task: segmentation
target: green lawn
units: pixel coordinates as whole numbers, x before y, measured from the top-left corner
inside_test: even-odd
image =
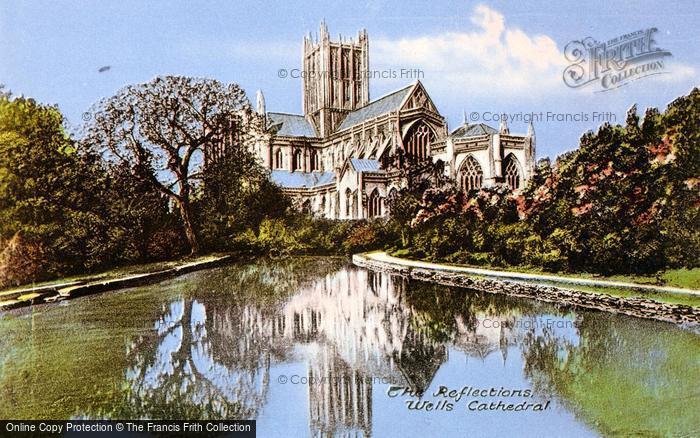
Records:
[[[493,269],[519,272],[523,272],[539,274],[546,274],[572,278],[581,278],[611,281],[630,282],[645,285],[666,286],[700,290],[700,268],[695,268],[689,270],[685,268],[661,272],[653,276],[619,275],[606,276],[587,273],[581,273],[573,274],[569,273],[549,272],[540,269],[532,268],[511,268],[493,267]]]
[[[423,259],[418,259],[411,256],[403,250],[388,252],[389,255],[396,257],[442,264],[453,266],[486,269],[490,269],[511,272],[518,272],[534,274],[554,275],[564,277],[629,282],[646,285],[667,286],[700,290],[700,268],[686,269],[684,268],[660,272],[655,275],[642,276],[632,275],[619,275],[605,276],[596,274],[584,273],[567,273],[546,271],[540,268],[532,267],[511,266],[507,267],[488,265],[472,265],[452,263],[441,260]]]
[[[607,276],[585,273],[572,274],[544,272],[543,270],[529,269],[524,272],[529,272],[556,275],[566,277],[628,282],[646,285],[666,286],[700,290],[700,268],[688,269],[683,268],[681,269],[669,270],[657,273],[657,275],[640,276],[636,275],[617,275]],[[514,269],[508,269],[516,271],[519,269]]]
[[[450,263],[438,260],[426,260],[408,256],[406,252],[400,250],[388,253],[393,256],[419,261],[427,261],[433,263],[438,263],[450,266],[463,267],[535,274],[554,275],[563,277],[628,282],[645,285],[667,286],[700,290],[700,268],[667,270],[652,276],[621,275],[605,276],[587,273],[571,273],[549,272],[538,268],[526,267],[507,267],[484,265],[479,266]],[[700,307],[700,295],[644,291],[629,288],[601,287],[574,284],[563,282],[545,282],[532,280],[533,283],[542,284],[549,284],[553,286],[574,290],[593,293],[602,293],[622,297],[634,297],[651,299],[656,301]]]
[[[654,292],[644,291],[636,289],[627,288],[599,287],[590,286],[559,282],[534,282],[532,283],[542,284],[546,284],[567,289],[592,293],[599,293],[626,298],[631,297],[651,299],[655,301],[673,304],[681,304],[696,307],[700,307],[700,295]]]
[[[131,265],[119,267],[104,271],[94,273],[58,278],[53,280],[35,283],[30,283],[10,288],[0,290],[0,301],[5,296],[16,294],[19,291],[34,288],[74,282],[78,281],[85,282],[108,280],[131,275],[155,272],[172,268],[189,263],[210,260],[225,254],[222,253],[212,253],[200,256],[188,257],[176,260]]]

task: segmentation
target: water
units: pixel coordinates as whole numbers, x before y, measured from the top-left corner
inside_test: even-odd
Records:
[[[344,259],[299,258],[273,262],[263,261],[199,272],[158,284],[6,313],[0,319],[0,418],[182,418],[186,419],[257,418],[258,436],[348,435],[353,436],[612,436],[700,436],[700,336],[695,329],[598,312],[562,311],[545,303],[415,282],[353,267]]]

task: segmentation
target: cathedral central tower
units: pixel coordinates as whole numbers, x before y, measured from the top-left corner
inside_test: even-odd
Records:
[[[325,137],[333,133],[349,112],[366,105],[369,101],[369,91],[368,70],[369,64],[368,41],[366,30],[361,30],[358,34],[357,41],[340,38],[337,42],[330,40],[326,24],[322,21],[318,38],[315,42],[310,35],[304,37],[302,67],[303,65],[303,100],[304,114],[316,127],[321,137]]]

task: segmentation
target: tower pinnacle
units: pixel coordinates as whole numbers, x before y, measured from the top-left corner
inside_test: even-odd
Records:
[[[509,129],[507,125],[506,115],[502,115],[499,128],[499,133],[504,134],[509,134]]]
[[[256,97],[256,110],[258,114],[264,116],[266,113],[265,105],[265,101],[263,93],[261,90],[257,90]]]

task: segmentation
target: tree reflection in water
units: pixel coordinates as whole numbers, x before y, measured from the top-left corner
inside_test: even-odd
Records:
[[[121,404],[127,417],[236,418],[258,418],[267,400],[271,367],[302,356],[307,362],[310,434],[315,435],[372,435],[372,378],[388,380],[411,389],[418,396],[424,394],[452,349],[481,361],[491,354],[500,354],[505,363],[510,347],[519,349],[524,373],[538,391],[578,403],[582,375],[619,358],[619,347],[631,352],[632,333],[611,333],[616,324],[597,313],[583,313],[575,316],[538,302],[425,284],[337,264],[325,265],[310,261],[263,263],[225,268],[188,282],[181,298],[164,307],[152,330],[132,343],[128,352],[130,366],[126,372],[126,394]],[[580,328],[543,327],[542,317],[583,324]],[[597,422],[606,418],[594,412]]]
[[[209,336],[206,308],[200,301],[183,299],[172,303],[156,323],[156,349],[131,347],[132,365],[126,372],[126,379],[129,384],[129,395],[136,406],[147,400],[150,406],[159,407],[183,406],[189,414],[188,418],[222,418],[255,417],[259,409],[264,403],[268,386],[270,356],[266,354],[237,356],[230,352],[236,349],[236,344],[222,344],[211,338],[233,335],[236,327],[229,326],[227,330],[217,330]],[[248,332],[246,342],[256,343],[256,334]],[[222,345],[228,345],[233,348],[224,352],[217,352]],[[202,415],[191,416],[201,409]],[[137,343],[142,345],[146,339],[142,339]]]
[[[700,336],[691,330],[680,330],[672,325],[600,312],[590,312],[581,317],[574,337],[557,336],[557,331],[550,328],[539,332],[532,331],[527,334],[520,346],[524,361],[524,373],[539,392],[556,396],[584,421],[606,436],[699,436],[700,430],[697,414],[700,404],[700,394],[695,383],[700,380]]]

